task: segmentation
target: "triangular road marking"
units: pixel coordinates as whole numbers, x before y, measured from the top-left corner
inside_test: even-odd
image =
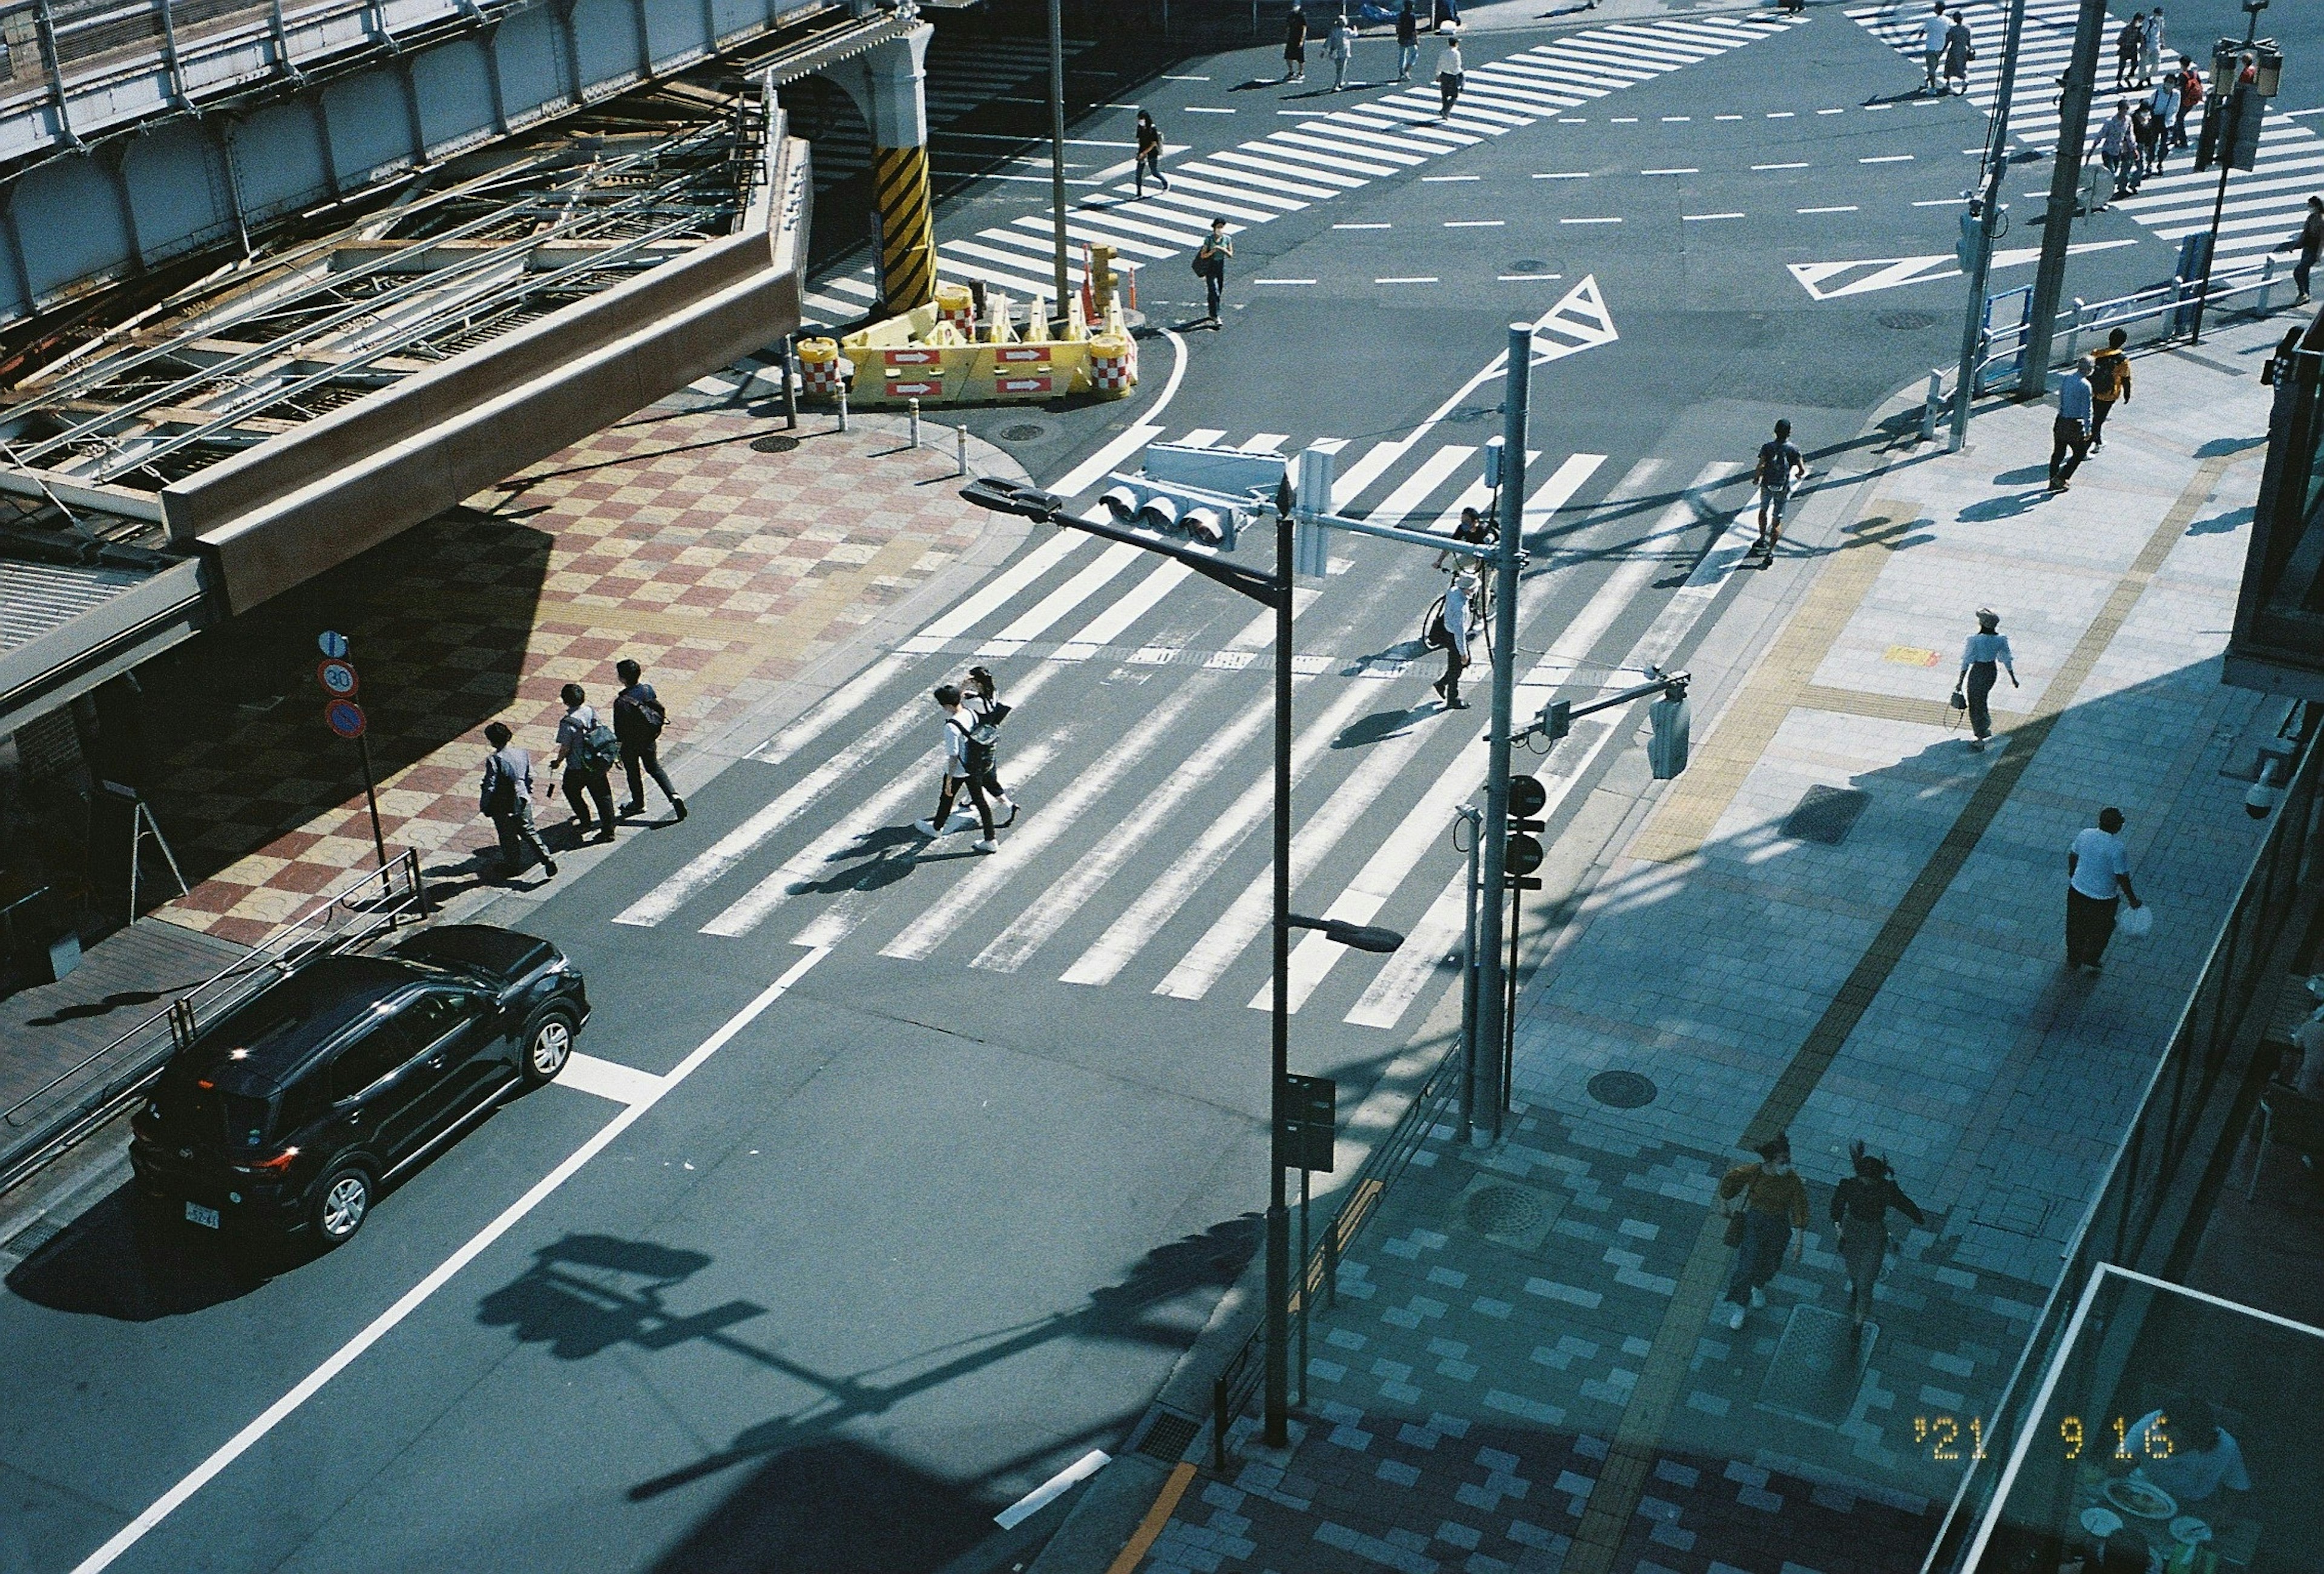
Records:
[[[1618,341],[1619,335],[1593,273],[1569,290],[1554,308],[1533,324],[1531,364],[1537,366],[1586,350]]]
[[[1960,271],[1950,254],[1788,264],[1788,271],[1814,300],[1821,301],[1905,285],[1961,277]],[[2040,247],[1997,249],[1991,261],[1994,269],[2019,265],[2038,260]],[[2068,248],[2070,256],[2137,244],[2136,237],[2072,244]],[[1856,275],[1835,286],[1830,282],[1852,273]]]

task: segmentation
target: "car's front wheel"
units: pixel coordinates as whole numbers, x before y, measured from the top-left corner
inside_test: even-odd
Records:
[[[309,1207],[309,1220],[317,1236],[327,1249],[344,1244],[355,1235],[367,1217],[374,1199],[374,1182],[366,1170],[351,1164],[329,1170],[316,1186]]]
[[[521,1070],[527,1087],[539,1087],[554,1080],[563,1069],[572,1054],[575,1032],[571,1017],[561,1011],[550,1010],[535,1018],[526,1029],[521,1059]]]

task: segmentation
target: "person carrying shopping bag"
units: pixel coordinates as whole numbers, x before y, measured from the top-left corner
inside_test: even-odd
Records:
[[[1725,1238],[1738,1249],[1735,1264],[1721,1300],[1729,1305],[1728,1327],[1740,1330],[1748,1309],[1766,1305],[1764,1287],[1780,1267],[1787,1245],[1796,1256],[1803,1255],[1808,1212],[1805,1186],[1794,1169],[1787,1136],[1781,1134],[1757,1148],[1760,1160],[1732,1168],[1719,1183],[1718,1196],[1729,1220]]]

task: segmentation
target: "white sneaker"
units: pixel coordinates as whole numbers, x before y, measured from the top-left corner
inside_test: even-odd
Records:
[[[913,829],[925,837],[934,838],[942,834],[931,820],[924,818],[914,822]]]
[[[1766,1303],[1766,1296],[1763,1289],[1754,1286],[1749,1293],[1751,1308],[1756,1309],[1765,1308]]]
[[[980,853],[992,853],[998,851],[998,843],[996,840],[986,838],[972,843],[973,850]]]
[[[1727,1321],[1730,1330],[1740,1330],[1744,1325],[1746,1315],[1745,1308],[1738,1304],[1733,1305]]]
[[[1012,816],[1018,807],[1008,795],[1002,793],[992,799],[992,807],[998,811]]]

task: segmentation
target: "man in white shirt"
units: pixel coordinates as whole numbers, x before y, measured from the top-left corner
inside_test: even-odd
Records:
[[[970,741],[974,721],[963,708],[961,690],[947,683],[934,689],[933,696],[946,715],[944,725],[945,774],[936,812],[930,819],[917,822],[914,829],[931,839],[945,834],[955,797],[964,787],[977,812],[982,828],[982,838],[972,844],[975,851],[985,853],[997,851],[993,813],[980,777],[970,764]]]
[[[2218,1426],[2210,1405],[2196,1404],[2190,1414],[2169,1413],[2160,1408],[2141,1418],[2126,1436],[2125,1450],[2139,1460],[2136,1472],[2172,1496],[2182,1507],[2213,1499],[2222,1487],[2236,1492],[2248,1492],[2252,1485],[2236,1439]]]
[[[1939,74],[1942,65],[1950,23],[1942,0],[1934,0],[1932,10],[1924,20],[1923,52],[1927,93],[1932,96],[1939,91]]]
[[[2083,829],[2074,839],[2069,852],[2069,888],[2067,896],[2067,966],[2099,970],[2104,952],[2114,932],[2120,901],[2126,898],[2134,909],[2142,906],[2134,890],[2128,870],[2126,848],[2120,836],[2126,820],[2118,807],[2103,808],[2096,827]]]

